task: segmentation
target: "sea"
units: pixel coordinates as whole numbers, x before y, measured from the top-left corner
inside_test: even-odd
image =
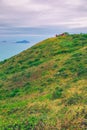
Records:
[[[51,36],[45,35],[41,36],[7,36],[9,37],[6,36],[0,37],[0,61],[4,61],[4,60],[9,58],[20,53],[21,52],[29,48],[39,42],[50,37]],[[18,41],[22,41],[25,40],[29,41],[29,43],[17,43]]]

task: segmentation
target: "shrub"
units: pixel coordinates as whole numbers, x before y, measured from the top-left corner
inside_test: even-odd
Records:
[[[48,84],[51,84],[53,82],[53,78],[48,78],[47,81]]]
[[[9,97],[13,97],[17,95],[18,95],[19,91],[19,89],[15,89],[12,91],[11,92],[8,96]]]
[[[29,72],[24,75],[28,78],[32,77],[31,76],[31,72]]]
[[[31,85],[30,82],[28,82],[24,84],[23,89],[25,91],[27,91],[31,89]]]
[[[70,105],[75,105],[81,102],[82,98],[82,96],[77,94],[74,94],[73,96],[67,99],[67,104]]]
[[[37,66],[44,62],[44,60],[36,59],[33,61],[29,61],[28,63],[29,67],[36,66]]]
[[[4,83],[0,83],[0,88],[2,88],[3,84]]]
[[[60,97],[62,97],[63,89],[59,87],[57,87],[53,93],[52,95],[52,99],[62,98]]]
[[[33,130],[36,125],[38,122],[38,118],[33,116],[29,117],[29,119],[24,121],[22,124],[22,128],[25,130]]]

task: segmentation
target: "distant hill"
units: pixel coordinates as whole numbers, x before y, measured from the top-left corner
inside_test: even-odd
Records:
[[[1,130],[58,130],[87,130],[87,34],[77,34],[67,35],[58,35],[55,37],[47,39],[41,42],[19,54],[11,58],[0,63],[0,126]]]
[[[6,43],[8,41],[4,40],[3,39],[2,43]]]
[[[23,41],[16,41],[16,43],[30,43],[30,42],[26,40],[21,40]]]

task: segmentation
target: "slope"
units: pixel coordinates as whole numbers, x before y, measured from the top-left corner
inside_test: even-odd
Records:
[[[0,63],[0,126],[1,130],[58,130],[83,130],[87,129],[87,75],[87,34],[76,34],[70,35],[68,34],[63,36],[59,35],[59,36],[47,39],[39,43],[27,50],[15,56]]]

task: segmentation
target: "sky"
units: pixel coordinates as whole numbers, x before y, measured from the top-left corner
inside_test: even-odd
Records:
[[[56,33],[60,33],[66,31],[73,33],[82,32],[87,32],[87,0],[0,0],[0,37],[6,36],[17,35],[28,35],[32,36],[43,35],[53,35]]]

